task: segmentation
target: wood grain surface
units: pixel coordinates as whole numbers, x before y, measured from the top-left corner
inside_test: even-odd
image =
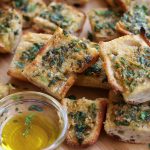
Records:
[[[150,150],[148,144],[132,144],[121,142],[108,136],[104,131],[103,129],[101,133],[101,134],[96,144],[88,148],[85,149],[88,150]],[[38,91],[41,90],[29,83],[28,83],[13,79],[8,76],[7,75],[7,71],[11,61],[13,55],[8,54],[6,55],[0,54],[0,81],[4,83],[8,83],[9,82],[14,83],[16,86],[22,90],[33,90]],[[101,89],[97,89],[78,87],[72,87],[69,92],[68,95],[72,94],[78,97],[84,97],[94,99],[94,98],[103,97],[107,97],[108,93],[109,92]],[[79,9],[83,10],[85,13],[86,14],[90,9],[95,8],[102,7],[106,7],[105,0],[90,0],[90,2],[85,6]],[[83,28],[83,32],[80,35],[80,37],[87,37],[87,32],[90,31],[90,27],[88,19],[87,19],[85,24]],[[69,147],[64,143],[57,149],[60,150],[82,150],[79,148],[75,148]]]

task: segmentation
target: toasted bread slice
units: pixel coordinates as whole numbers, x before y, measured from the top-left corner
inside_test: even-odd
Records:
[[[122,16],[120,20],[116,25],[116,29],[120,32],[126,35],[129,34],[141,34],[141,29],[144,29],[146,32],[146,37],[149,38],[150,38],[150,17],[146,15],[148,14],[148,12],[145,6],[146,5],[136,5],[132,8],[134,9],[131,9],[125,13],[124,12],[123,18]]]
[[[22,80],[27,81],[27,80],[24,76],[22,72],[26,66],[27,65],[32,62],[38,53],[39,51],[42,47],[51,37],[51,35],[49,34],[41,34],[29,32],[26,32],[22,37],[21,41],[18,46],[16,50],[15,54],[9,69],[8,72],[9,75],[15,78]]]
[[[69,32],[75,33],[81,30],[85,21],[85,17],[84,13],[78,10],[73,7],[63,3],[59,3],[54,2],[50,3],[47,9],[45,9],[42,11],[40,13],[37,17],[35,17],[33,21],[34,21],[35,25],[32,27],[38,31],[43,31],[49,33],[54,33],[54,31],[58,28],[56,27],[60,27],[65,30]]]
[[[79,74],[77,75],[77,79],[75,85],[88,87],[101,88],[105,89],[109,89],[109,85],[108,83],[106,74],[102,66],[102,61],[99,57],[99,60],[93,65],[87,69],[81,74]]]
[[[23,73],[24,73],[25,77],[34,84],[40,87],[45,89],[47,92],[61,100],[66,94],[70,87],[74,84],[76,76],[75,73],[81,73],[91,65],[96,62],[99,56],[99,48],[98,44],[90,42],[90,41],[84,39],[82,40],[63,31],[62,29],[58,28],[58,29],[52,37],[40,52],[39,54],[33,62],[26,67]]]
[[[69,125],[66,140],[67,144],[71,145],[72,146],[78,146],[85,147],[89,146],[93,144],[97,141],[103,124],[103,120],[105,116],[105,110],[107,102],[106,99],[99,98],[94,101],[93,100],[89,100],[85,98],[82,98],[77,100],[73,100],[66,98],[65,97],[62,101],[62,104],[66,109],[68,113]]]
[[[95,9],[89,12],[89,16],[90,22],[92,29],[95,40],[99,42],[100,41],[108,41],[116,38],[120,36],[120,34],[116,31],[115,27],[117,22],[118,22],[120,18],[120,14],[109,9],[103,8],[99,8],[101,9]]]
[[[12,6],[19,11],[20,11],[20,12],[23,16],[23,27],[26,28],[30,27],[31,26],[33,22],[32,21],[35,16],[41,11],[46,8],[46,5],[43,0],[23,0],[21,1],[15,0],[12,1]]]
[[[13,53],[18,44],[19,43],[22,32],[22,18],[19,13],[15,10],[8,7],[6,8],[7,7],[2,7],[0,11],[0,52],[3,53]]]
[[[112,86],[115,90],[117,90],[121,91],[127,103],[142,103],[148,101],[149,101],[150,93],[150,71],[149,56],[150,48],[145,42],[139,35],[127,35],[111,41],[109,42],[100,42],[101,48],[100,52],[104,61],[104,68],[106,72],[108,79],[108,81]]]
[[[106,118],[105,125],[104,127],[107,134],[109,134],[109,135],[117,138],[122,141],[126,142],[137,143],[149,143],[150,141],[149,137],[150,137],[149,127],[150,121],[149,119],[150,115],[150,107],[149,102],[143,103],[144,104],[133,105],[125,103],[121,94],[115,93],[111,91],[109,95],[109,101]]]

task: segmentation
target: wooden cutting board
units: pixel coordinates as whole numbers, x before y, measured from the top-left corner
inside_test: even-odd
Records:
[[[88,150],[150,150],[148,144],[132,144],[121,142],[117,140],[112,138],[107,135],[106,134],[104,130],[102,130],[101,134],[96,144],[88,148],[85,149]],[[7,75],[7,71],[11,61],[13,55],[8,54],[6,55],[0,54],[0,81],[4,83],[8,83],[9,82],[13,83],[18,86],[17,87],[22,89],[39,91],[41,90],[34,86],[29,83],[27,83],[17,80],[13,79],[8,76]],[[101,89],[86,88],[80,87],[72,87],[69,92],[68,95],[72,94],[78,97],[84,97],[94,99],[100,97],[107,97],[108,93],[109,92]],[[90,0],[90,2],[85,6],[81,8],[79,8],[85,12],[86,15],[90,9],[102,7],[106,7],[105,0]],[[83,28],[83,32],[79,35],[82,37],[87,37],[87,32],[90,31],[90,27],[88,19],[87,19],[85,24]],[[69,147],[64,143],[57,149],[60,150],[83,150],[79,148],[73,148]]]

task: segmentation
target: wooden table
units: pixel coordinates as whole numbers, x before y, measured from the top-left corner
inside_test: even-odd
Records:
[[[92,146],[88,148],[85,149],[87,150],[150,150],[148,144],[131,144],[117,141],[117,140],[110,137],[102,130],[100,137],[95,145]],[[38,91],[41,90],[34,86],[29,83],[27,83],[17,80],[13,79],[8,76],[7,75],[7,71],[13,55],[8,54],[6,55],[0,54],[0,81],[4,83],[8,83],[9,82],[14,83],[18,87],[22,89],[25,89]],[[103,97],[107,97],[108,93],[109,92],[101,89],[95,89],[79,87],[72,87],[69,92],[68,95],[72,94],[77,96],[78,97],[84,97],[94,99],[94,98]],[[87,14],[88,11],[93,8],[104,7],[106,7],[105,0],[90,0],[90,4],[89,2],[84,8],[79,8],[81,9]],[[87,19],[83,29],[83,31],[80,36],[83,37],[87,37],[87,31],[90,31],[90,27],[88,19]],[[78,148],[71,148],[64,144],[63,144],[57,149],[60,150],[82,150]]]

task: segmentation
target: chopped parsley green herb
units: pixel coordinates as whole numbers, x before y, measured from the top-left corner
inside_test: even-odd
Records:
[[[35,111],[42,112],[43,110],[44,109],[40,106],[36,105],[32,105],[27,109],[30,111]]]
[[[14,0],[15,7],[18,8],[22,7],[24,4],[27,4],[28,0]]]
[[[148,122],[146,123],[150,122],[150,108],[146,105],[141,104],[135,105],[131,104],[127,104],[123,101],[116,101],[118,102],[113,102],[113,109],[114,111],[112,112],[113,116],[114,122],[117,126],[124,126],[135,125],[141,123],[139,122],[143,123]]]
[[[72,95],[68,95],[70,96],[66,97],[72,100],[76,100],[77,99],[76,96]]]
[[[40,13],[40,17],[41,17],[50,21],[54,23],[64,29],[68,27],[70,25],[71,25],[72,22],[71,19],[63,15],[62,11],[64,10],[64,6],[59,4],[55,4],[57,5],[51,5],[52,10],[51,12],[49,11],[45,11],[44,9],[44,11]]]
[[[93,65],[92,66],[85,70],[84,74],[88,76],[93,75],[99,75],[101,73],[102,67],[103,66],[101,66],[97,63]]]
[[[25,129],[23,133],[23,136],[26,137],[28,136],[31,128],[31,126],[33,119],[34,115],[33,114],[29,114],[31,115],[26,116],[25,121]]]
[[[27,50],[23,52],[20,58],[22,59],[20,60],[27,61],[33,61],[35,58],[40,49],[43,45],[44,44],[38,43],[34,43],[32,47],[31,47]]]
[[[20,69],[23,69],[24,67],[24,63],[22,62],[15,62],[16,67]]]
[[[96,15],[104,16],[107,17],[112,15],[113,13],[114,12],[110,10],[100,11],[102,10],[97,10],[95,11]]]
[[[94,39],[94,35],[89,31],[88,30],[87,37],[90,41],[93,41]]]
[[[147,31],[149,32],[148,21],[146,18],[147,16],[147,10],[146,6],[142,5],[143,6],[139,5],[136,5],[133,10],[132,9],[130,13],[130,11],[126,13],[124,13],[123,18],[122,16],[121,20],[125,25],[127,29],[131,32],[135,34],[139,34],[140,33],[142,28],[143,28]]]
[[[138,52],[133,60],[130,60],[126,59],[123,57],[118,58],[118,59],[115,64],[114,62],[114,67],[118,73],[119,72],[121,75],[121,77],[119,78],[117,76],[115,77],[119,79],[122,78],[121,82],[123,83],[124,88],[128,89],[132,92],[137,86],[139,84],[144,82],[147,77],[149,80],[150,73],[149,69],[150,65],[149,55],[150,49],[146,47],[141,47],[136,51]]]
[[[73,128],[74,126],[75,135],[77,139],[79,144],[82,144],[83,140],[84,142],[85,135],[86,137],[89,133],[90,134],[91,127],[87,122],[86,124],[86,119],[92,118],[90,119],[92,119],[94,124],[95,124],[96,112],[96,106],[93,102],[88,108],[88,112],[87,113],[79,111],[75,112],[70,112],[68,115],[72,120],[73,118],[74,124]]]

